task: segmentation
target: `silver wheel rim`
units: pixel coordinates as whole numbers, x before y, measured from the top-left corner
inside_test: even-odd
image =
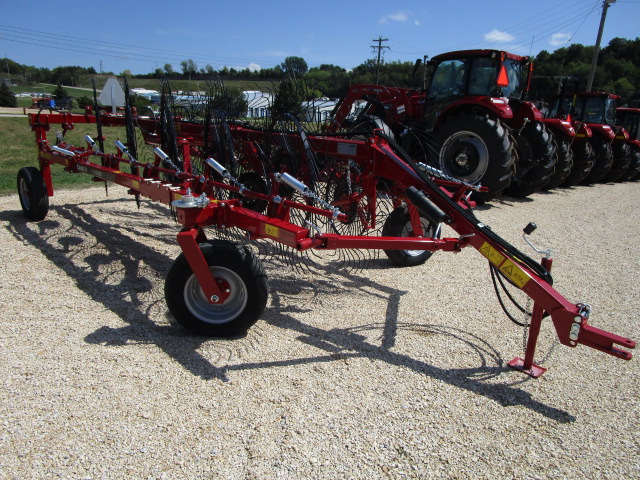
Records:
[[[241,277],[231,270],[223,267],[211,266],[209,268],[214,278],[222,280],[228,285],[229,295],[222,304],[210,304],[204,294],[199,284],[195,275],[191,275],[185,284],[184,291],[184,300],[187,308],[195,317],[204,322],[210,324],[221,324],[230,322],[239,316],[244,310],[247,304],[248,298],[246,286]]]
[[[420,217],[421,224],[423,232],[422,238],[436,238],[439,234],[439,227],[435,234],[428,220],[422,217]],[[401,237],[409,237],[414,236],[413,234],[414,230],[410,221],[405,224],[400,234]],[[416,257],[425,253],[425,250],[404,250],[403,252],[410,257]]]
[[[26,210],[30,210],[29,191],[27,184],[27,183],[23,177],[21,175],[19,183],[19,195],[23,205]]]
[[[449,137],[443,145],[440,151],[439,158],[440,168],[451,176],[473,184],[477,183],[484,177],[489,165],[489,152],[487,147],[483,140],[476,134],[470,131],[461,131],[455,133]],[[444,154],[446,151],[457,143],[462,144],[463,142],[469,145],[475,149],[477,153],[477,158],[472,158],[464,152],[459,152],[455,157],[447,161]],[[473,171],[460,175],[461,170],[468,170],[470,164],[475,164]],[[460,168],[451,168],[456,165]]]

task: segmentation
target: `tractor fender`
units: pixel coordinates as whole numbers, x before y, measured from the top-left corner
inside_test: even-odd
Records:
[[[574,128],[576,132],[575,136],[577,137],[575,138],[589,138],[593,136],[593,133],[591,129],[586,123],[582,122],[574,122]]]
[[[597,134],[611,141],[615,139],[615,133],[612,127],[608,125],[604,124],[589,124],[589,128],[592,130],[593,134]]]
[[[510,99],[509,104],[513,112],[513,117],[509,124],[513,129],[520,129],[529,121],[542,121],[543,117],[542,113],[535,106],[532,102],[514,99]]]
[[[576,135],[576,131],[570,122],[566,120],[557,118],[545,118],[541,120],[554,134],[559,136],[569,141],[571,141]]]
[[[467,96],[450,103],[440,112],[436,123],[436,127],[444,123],[445,119],[453,114],[463,110],[474,110],[478,112],[485,112],[501,120],[510,120],[513,116],[513,111],[509,105],[506,98],[481,96]]]

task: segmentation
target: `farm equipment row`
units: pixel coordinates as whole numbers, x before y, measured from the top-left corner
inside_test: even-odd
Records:
[[[424,84],[421,90],[373,85],[352,85],[338,106],[333,117],[334,127],[368,124],[373,128],[381,128],[392,137],[415,159],[421,160],[451,176],[473,184],[481,184],[489,189],[484,192],[474,192],[473,198],[479,201],[489,201],[504,193],[518,197],[525,197],[539,190],[599,182],[637,180],[640,176],[640,161],[635,144],[622,126],[616,126],[614,121],[616,95],[601,93],[579,93],[574,83],[574,92],[568,92],[570,78],[562,82],[556,98],[548,110],[543,113],[533,101],[528,100],[533,68],[529,58],[497,50],[464,50],[437,55],[424,66],[420,60],[416,64],[416,72],[424,68]]]
[[[39,168],[25,167],[18,173],[18,191],[24,213],[34,221],[46,217],[50,198],[54,193],[50,166],[60,164],[69,173],[87,173],[97,180],[122,185],[138,200],[142,196],[171,206],[182,229],[176,237],[182,251],[167,274],[165,296],[169,310],[179,323],[200,335],[233,336],[246,331],[259,319],[266,305],[268,293],[266,275],[258,257],[248,245],[208,239],[205,228],[215,231],[241,230],[247,239],[280,244],[299,252],[350,249],[383,250],[392,262],[402,266],[419,265],[437,251],[457,252],[472,246],[488,259],[493,274],[534,301],[525,356],[512,361],[510,365],[536,378],[546,370],[533,362],[542,317],[550,316],[561,344],[571,347],[583,344],[622,359],[633,357],[626,349],[635,349],[635,341],[590,326],[590,307],[585,303],[571,303],[552,287],[551,258],[535,261],[508,243],[474,216],[472,195],[486,194],[487,189],[462,180],[412,158],[384,128],[353,128],[311,133],[292,115],[281,125],[274,119],[267,129],[228,119],[217,111],[202,124],[173,118],[164,107],[158,118],[137,117],[128,106],[125,115],[94,113],[30,114],[29,121],[37,141]],[[95,142],[88,134],[84,146],[66,144],[63,133],[83,124],[97,124],[101,130],[113,126],[127,126],[127,142],[115,141],[116,153],[105,153],[103,134]],[[144,159],[134,137],[134,130],[142,134],[146,148],[154,153]],[[54,144],[47,139],[47,132],[54,126],[63,130]],[[457,233],[456,237],[440,238],[443,223]],[[529,224],[525,233],[530,234],[536,226]]]

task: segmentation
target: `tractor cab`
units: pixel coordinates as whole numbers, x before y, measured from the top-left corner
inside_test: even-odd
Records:
[[[622,126],[629,134],[631,139],[638,141],[640,138],[640,108],[624,108],[620,107],[616,109],[616,125]]]
[[[439,55],[429,61],[430,77],[426,90],[427,101],[432,108],[427,108],[426,112],[431,115],[439,115],[448,109],[464,103],[476,103],[489,109],[502,118],[509,118],[513,115],[509,107],[510,100],[525,100],[528,89],[531,65],[528,58],[496,50],[466,50],[451,52]]]
[[[614,125],[617,102],[620,97],[617,95],[601,92],[584,92],[577,95],[574,115],[580,120],[588,123],[597,124]]]

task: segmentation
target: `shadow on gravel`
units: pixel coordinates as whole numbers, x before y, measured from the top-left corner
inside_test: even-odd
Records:
[[[154,344],[194,375],[206,380],[215,379],[227,381],[227,372],[319,362],[330,362],[349,357],[364,357],[407,368],[478,395],[486,396],[504,406],[522,406],[562,423],[575,421],[575,416],[537,401],[527,392],[514,386],[527,380],[519,380],[515,383],[486,382],[509,371],[499,353],[485,340],[467,331],[446,326],[398,323],[399,303],[404,292],[378,283],[368,278],[338,269],[334,266],[309,268],[324,268],[313,281],[297,278],[295,274],[270,280],[271,304],[264,312],[262,321],[276,327],[299,333],[297,340],[326,351],[326,355],[288,360],[256,363],[246,362],[218,368],[197,351],[203,344],[219,340],[195,336],[172,324],[157,325],[154,320],[160,313],[168,320],[168,313],[161,294],[149,295],[154,286],[147,275],[163,278],[174,260],[139,241],[150,235],[133,226],[114,226],[103,222],[90,215],[80,206],[63,205],[50,207],[65,223],[46,219],[37,223],[27,222],[21,211],[0,211],[0,219],[15,238],[36,248],[75,282],[77,287],[106,308],[118,315],[127,326],[119,328],[103,326],[85,338],[88,343],[121,346],[133,343]],[[300,322],[294,315],[306,309],[285,304],[281,296],[301,291],[311,292],[315,295],[338,295],[355,289],[363,295],[375,295],[387,300],[384,324],[365,325],[357,328],[326,330]],[[398,329],[412,329],[426,334],[447,335],[455,341],[464,342],[479,356],[479,367],[467,369],[442,369],[393,350]],[[174,245],[177,228],[169,219],[163,223],[149,223],[148,207],[155,208],[155,204],[145,204],[144,210],[120,212],[145,224],[145,228],[156,228],[160,231],[153,239],[163,239],[158,235],[166,235],[166,243]],[[112,264],[117,266],[119,282],[105,285],[104,276]],[[360,332],[374,329],[381,332],[381,344],[370,343]],[[89,248],[99,244],[99,249],[77,261],[76,257],[83,248]],[[121,200],[105,199],[90,204],[108,203],[112,214]],[[383,268],[384,259],[370,263],[370,269]],[[322,278],[326,272],[335,280],[329,281]],[[64,294],[64,285],[57,290]]]

